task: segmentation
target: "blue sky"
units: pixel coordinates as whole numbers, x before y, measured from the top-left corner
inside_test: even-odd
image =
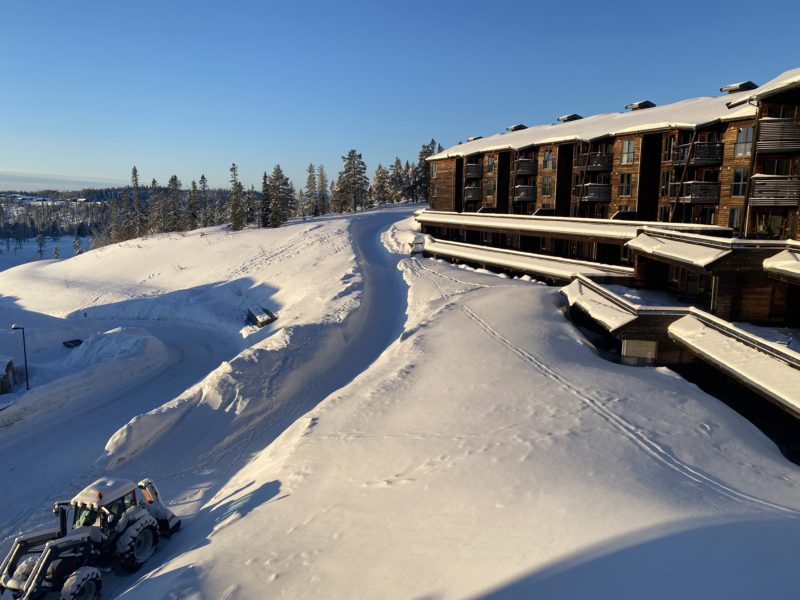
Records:
[[[308,162],[323,163],[331,176],[339,171],[342,154],[352,147],[363,153],[371,175],[378,162],[388,164],[396,156],[415,161],[420,145],[433,137],[446,146],[472,135],[494,133],[513,123],[542,124],[570,111],[582,114],[620,110],[629,102],[647,98],[659,104],[686,97],[717,94],[719,86],[746,78],[761,83],[800,63],[797,41],[800,2],[584,2],[433,1],[375,2],[139,1],[135,2],[28,0],[3,3],[0,36],[0,190],[13,182],[69,188],[127,180],[134,163],[144,179],[165,182],[174,172],[187,184],[204,172],[213,186],[227,185],[229,163],[238,163],[244,183],[259,186],[261,174],[278,162],[300,187]]]

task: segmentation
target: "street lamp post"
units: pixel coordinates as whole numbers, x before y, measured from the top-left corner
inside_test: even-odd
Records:
[[[23,342],[24,363],[25,367],[26,389],[30,391],[29,382],[28,367],[27,356],[26,343],[25,332],[24,327],[19,326],[15,324],[11,326],[11,330],[22,330]]]

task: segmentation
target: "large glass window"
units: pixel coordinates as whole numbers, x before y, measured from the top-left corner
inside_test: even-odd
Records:
[[[737,136],[734,148],[734,152],[735,156],[749,156],[751,153],[753,137],[753,127],[751,126],[739,128],[737,132]]]
[[[749,176],[749,168],[742,168],[738,167],[734,169],[733,182],[731,188],[731,196],[745,196],[747,188],[747,183]]]
[[[552,176],[542,176],[542,196],[552,196]]]
[[[624,165],[631,164],[634,162],[634,140],[625,140],[622,144],[622,150],[620,163]]]
[[[548,149],[543,151],[543,169],[553,169],[553,149]]]
[[[797,106],[793,105],[772,105],[767,108],[767,116],[771,118],[778,118],[791,119],[795,118]]]
[[[660,191],[660,195],[664,197],[668,197],[670,192],[671,171],[667,170],[661,172]]]
[[[619,196],[630,196],[632,188],[632,175],[629,173],[620,174],[619,187]]]
[[[487,172],[494,172],[495,166],[495,157],[490,155],[487,159]]]

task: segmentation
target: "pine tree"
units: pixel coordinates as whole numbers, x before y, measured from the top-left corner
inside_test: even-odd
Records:
[[[337,179],[337,188],[339,192],[349,203],[354,213],[360,207],[365,208],[368,195],[369,180],[366,175],[366,166],[361,155],[355,149],[351,149],[346,155],[342,157],[344,164],[343,168]]]
[[[215,224],[215,208],[212,200],[209,196],[207,179],[203,173],[199,180],[199,200],[201,207],[200,212],[202,216],[202,226],[205,227]]]
[[[294,194],[293,187],[283,172],[280,165],[276,165],[269,179],[269,194],[271,201],[270,227],[278,227],[287,220],[291,206]]]
[[[392,191],[389,185],[389,172],[379,163],[375,172],[372,184],[369,189],[369,195],[372,205],[386,203],[392,201]]]
[[[194,180],[191,183],[191,188],[187,199],[185,221],[185,229],[190,231],[198,228],[199,217],[198,212],[198,196],[199,196],[197,184]]]
[[[305,203],[310,210],[304,210],[304,215],[309,214],[313,216],[318,216],[322,213],[320,211],[319,194],[317,188],[317,180],[316,171],[314,165],[310,163],[307,170],[307,178],[305,192]]]
[[[389,185],[391,192],[393,202],[400,201],[404,196],[406,177],[402,162],[399,157],[396,157],[391,169],[391,172],[389,176]]]
[[[327,176],[325,172],[324,166],[320,164],[317,168],[317,197],[320,209],[320,214],[324,215],[331,212],[330,201],[330,192],[328,186],[329,184]]]
[[[417,165],[417,181],[418,197],[424,201],[429,200],[430,176],[430,170],[427,158],[442,150],[441,146],[432,138],[428,144],[423,144],[419,153],[419,157]]]
[[[176,175],[172,175],[168,183],[168,200],[166,204],[166,210],[164,216],[164,231],[168,232],[177,231],[181,228],[182,223],[180,218],[181,208],[181,190],[182,184]]]
[[[133,166],[131,174],[132,211],[133,237],[140,237],[146,233],[146,212],[140,198],[140,188],[138,171],[135,165]]]
[[[406,183],[407,189],[405,197],[412,200],[414,202],[416,202],[418,198],[418,185],[419,185],[416,166],[411,164],[407,160],[406,165]]]
[[[262,183],[262,193],[259,210],[259,225],[262,227],[269,227],[271,220],[271,209],[270,186],[270,180],[265,170],[263,174]]]
[[[72,243],[73,250],[75,255],[81,254],[82,252],[80,239],[76,232],[76,235]]]
[[[243,228],[242,205],[243,186],[238,178],[238,167],[233,163],[229,170],[231,174],[231,193],[229,203],[229,214],[232,230],[239,230]]]
[[[53,252],[53,258],[55,259],[59,259],[60,257],[60,253],[59,249],[57,245],[54,245]]]
[[[163,200],[155,177],[151,182],[149,190],[148,215],[148,228],[151,233],[157,233],[161,232],[160,222],[161,222]]]

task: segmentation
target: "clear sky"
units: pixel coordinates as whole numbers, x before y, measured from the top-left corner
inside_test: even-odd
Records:
[[[686,97],[718,94],[719,86],[748,78],[760,84],[789,68],[800,67],[800,1],[754,2],[725,1],[615,2],[605,0],[557,2],[487,0],[378,2],[143,0],[133,2],[8,0],[0,10],[0,189],[54,187],[65,189],[127,182],[134,163],[146,182],[154,177],[164,184],[173,172],[186,184],[204,172],[213,186],[227,185],[229,163],[238,163],[244,183],[259,186],[261,174],[279,162],[300,188],[308,162],[321,163],[335,176],[349,147],[362,152],[371,175],[378,162],[389,163],[397,156],[415,161],[420,145],[434,137],[446,147],[472,135],[495,133],[514,123],[546,123],[565,113],[589,114],[623,109],[626,103],[646,98],[660,104]]]

